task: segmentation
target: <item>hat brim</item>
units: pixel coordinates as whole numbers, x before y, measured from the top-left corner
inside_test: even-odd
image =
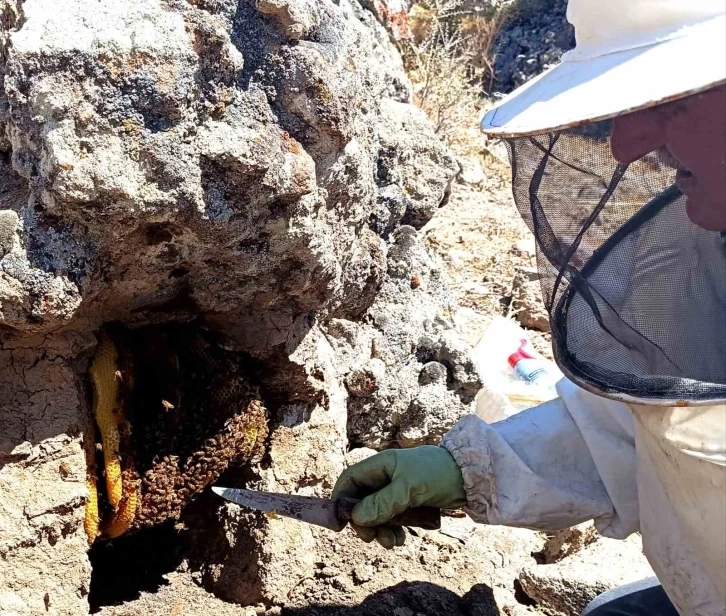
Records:
[[[505,138],[546,133],[606,119],[680,98],[709,89],[726,81],[726,17],[719,17],[690,28],[688,34],[648,46],[617,52],[587,60],[562,62],[513,92],[485,115],[482,121],[482,129],[489,135]]]

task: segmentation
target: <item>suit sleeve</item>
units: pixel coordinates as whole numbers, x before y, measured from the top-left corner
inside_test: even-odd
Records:
[[[559,398],[490,425],[474,415],[466,416],[446,434],[441,444],[454,456],[461,469],[467,494],[467,513],[478,522],[546,530],[562,529],[592,519],[603,535],[621,539],[639,529],[633,420],[627,405],[590,394],[564,379],[558,386]]]

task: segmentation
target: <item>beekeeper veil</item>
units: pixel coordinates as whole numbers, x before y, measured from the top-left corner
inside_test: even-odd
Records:
[[[710,403],[726,399],[726,245],[723,234],[698,227],[686,215],[686,199],[676,185],[677,165],[666,149],[651,152],[629,165],[617,163],[611,151],[612,118],[711,88],[726,81],[726,5],[721,1],[660,0],[655,8],[652,0],[620,0],[604,3],[593,0],[569,0],[568,19],[575,25],[578,46],[563,57],[563,62],[514,93],[483,118],[484,131],[506,140],[511,161],[514,201],[535,235],[543,296],[549,312],[556,360],[565,374],[583,388],[624,401],[666,405]]]

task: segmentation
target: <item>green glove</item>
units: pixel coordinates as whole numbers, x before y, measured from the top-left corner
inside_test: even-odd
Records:
[[[467,502],[461,472],[453,457],[445,448],[436,446],[422,446],[410,449],[388,450],[377,454],[345,470],[337,481],[332,494],[333,498],[345,497],[363,499],[352,511],[353,521],[351,525],[362,540],[368,543],[375,539],[386,549],[403,545],[405,538],[403,528],[385,525],[388,520],[410,508],[426,505],[441,508],[459,508]]]

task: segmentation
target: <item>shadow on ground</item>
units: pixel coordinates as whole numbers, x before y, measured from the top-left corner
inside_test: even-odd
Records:
[[[394,615],[399,616],[500,616],[491,588],[483,584],[476,585],[462,597],[449,590],[428,582],[404,582],[373,594],[356,606],[340,606],[330,605],[283,609],[282,616],[390,616]]]

